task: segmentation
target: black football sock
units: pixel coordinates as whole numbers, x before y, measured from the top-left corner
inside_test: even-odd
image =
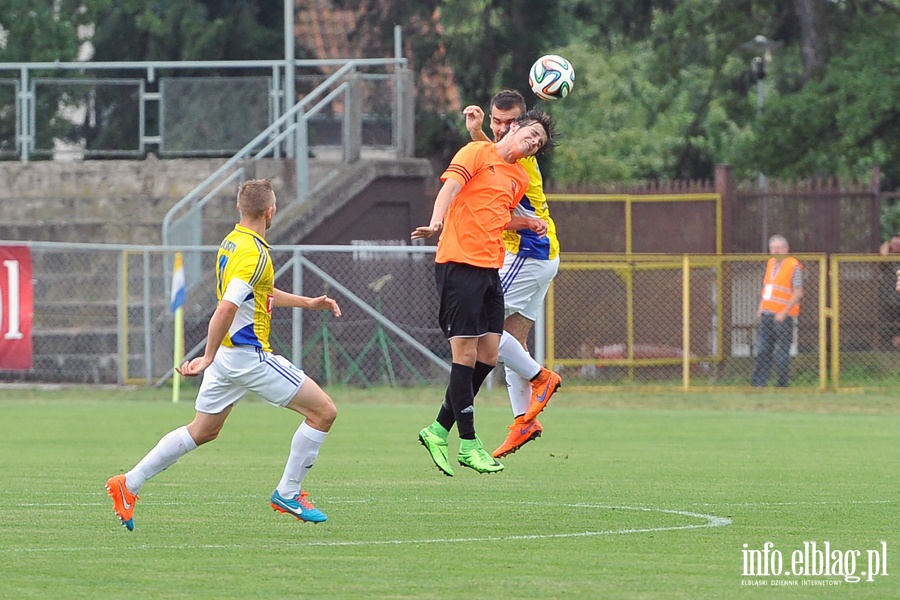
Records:
[[[447,392],[455,418],[460,439],[475,440],[474,415],[474,395],[472,385],[475,368],[453,362],[451,367],[450,380]]]
[[[491,372],[494,368],[494,365],[490,365],[479,361],[477,361],[474,368],[472,381],[473,395],[474,397],[479,391],[481,386]]]
[[[436,420],[441,426],[449,432],[456,422],[456,420],[450,399],[449,386],[445,393],[445,397],[439,410]]]

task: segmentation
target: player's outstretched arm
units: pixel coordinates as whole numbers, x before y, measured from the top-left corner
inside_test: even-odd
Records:
[[[436,198],[430,223],[429,225],[416,228],[411,234],[411,239],[427,238],[431,237],[441,231],[443,224],[443,219],[450,205],[463,187],[456,179],[447,177]]]
[[[473,141],[490,141],[488,137],[483,130],[484,111],[478,105],[470,105],[464,108],[463,113],[465,117],[465,124],[470,136]]]
[[[330,310],[335,317],[340,317],[342,313],[338,304],[335,300],[325,295],[317,297],[309,297],[292,294],[275,288],[273,294],[274,298],[274,306],[281,307],[301,308],[315,310]]]
[[[204,354],[189,361],[185,361],[176,371],[183,376],[196,376],[203,372],[213,361],[217,352],[223,341],[235,317],[238,307],[230,301],[221,300],[209,322],[207,344]]]

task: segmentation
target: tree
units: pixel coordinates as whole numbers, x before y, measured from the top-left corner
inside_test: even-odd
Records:
[[[575,153],[581,161],[597,151],[606,153],[592,162],[601,168],[578,167],[575,174],[558,160],[555,173],[558,177],[599,178],[606,172],[628,176],[672,178],[711,177],[714,163],[729,162],[745,177],[761,170],[774,177],[806,177],[816,175],[867,177],[874,165],[882,166],[886,187],[900,185],[900,117],[895,100],[900,92],[900,53],[896,52],[896,33],[900,28],[900,6],[893,0],[793,0],[790,4],[774,0],[702,0],[589,3],[583,0],[566,0],[562,6],[570,30],[609,60],[594,67],[573,40],[572,58],[579,76],[574,93],[552,110],[560,115],[560,127],[568,127],[567,120],[579,124],[566,144],[576,150],[560,149],[559,156]],[[621,128],[602,109],[582,106],[581,93],[595,97],[597,84],[586,79],[602,64],[613,65],[620,52],[641,59],[633,65],[631,95],[620,81],[627,73],[619,71],[596,73],[607,78],[602,87],[619,90],[605,110],[626,113],[636,120]],[[765,80],[765,107],[758,118],[754,82],[748,64],[753,55],[744,43],[762,33],[780,44]],[[625,139],[653,155],[654,160],[632,158],[620,142]],[[641,134],[642,127],[653,134],[651,144]],[[620,140],[597,146],[596,138]],[[660,132],[661,123],[671,126]]]
[[[768,174],[787,177],[817,175],[859,178],[868,176],[873,166],[881,166],[887,188],[896,188],[900,183],[900,112],[896,100],[900,95],[900,54],[896,49],[896,32],[900,30],[900,12],[875,1],[835,5],[826,39],[830,51],[819,75],[795,91],[789,90],[766,101],[765,108],[752,137],[740,153],[739,165],[746,168],[755,165]]]
[[[434,23],[434,16],[438,16],[440,28],[429,26],[416,28],[431,38],[423,38],[414,31],[410,43],[413,53],[411,60],[413,70],[433,59],[439,36],[446,46],[460,93],[466,103],[486,104],[500,88],[511,86],[526,92],[528,71],[535,58],[565,43],[565,36],[561,35],[558,26],[560,22],[559,0],[484,0],[439,2],[435,0],[363,0],[360,11],[366,16],[361,22],[376,29],[385,44],[390,38],[395,23]]]
[[[86,16],[96,26],[92,41],[95,61],[193,61],[283,59],[283,10],[272,10],[272,4],[259,0],[85,0]],[[132,88],[98,88],[88,105],[89,111],[83,124],[72,133],[72,137],[84,139],[88,149],[133,149],[137,147],[137,99]],[[154,114],[148,114],[147,122],[148,130],[159,128]],[[134,77],[134,70],[107,73],[111,76]],[[238,76],[246,73],[231,69],[226,75]],[[195,74],[183,69],[178,72],[181,77]],[[202,74],[207,76],[217,74],[207,69]],[[163,71],[156,76],[168,75]]]

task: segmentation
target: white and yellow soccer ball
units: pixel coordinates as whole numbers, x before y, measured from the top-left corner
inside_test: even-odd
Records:
[[[538,97],[544,100],[556,100],[566,97],[572,90],[575,80],[575,73],[574,68],[570,62],[562,56],[549,54],[542,56],[533,63],[529,73],[529,86]]]

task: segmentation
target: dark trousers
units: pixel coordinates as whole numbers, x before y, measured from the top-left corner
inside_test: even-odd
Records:
[[[757,387],[763,387],[767,385],[772,367],[774,366],[777,380],[777,387],[787,387],[790,376],[790,349],[792,341],[795,318],[789,317],[780,323],[775,320],[775,315],[771,313],[764,313],[761,317],[758,333],[757,353],[752,378],[752,386]]]

